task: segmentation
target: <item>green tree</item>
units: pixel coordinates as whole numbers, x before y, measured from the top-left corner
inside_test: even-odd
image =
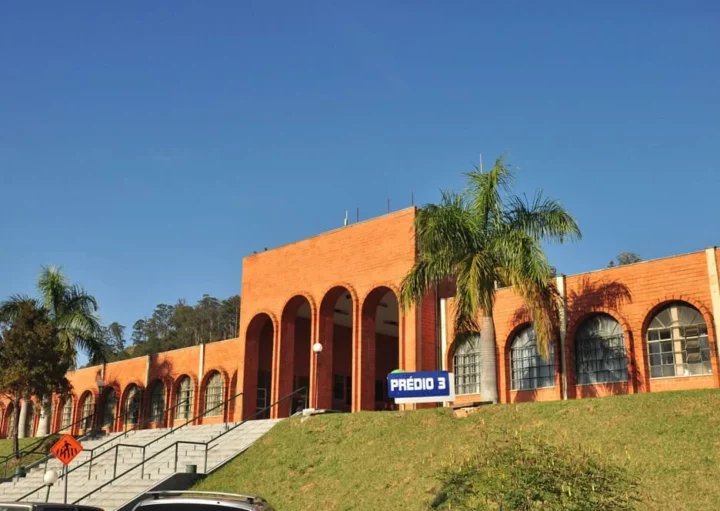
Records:
[[[642,258],[636,253],[632,252],[622,252],[616,256],[615,261],[611,260],[608,267],[612,267],[626,265],[641,262]]]
[[[456,284],[456,314],[454,321],[458,336],[480,335],[481,391],[484,399],[497,403],[496,344],[493,318],[496,284],[501,282],[513,286],[525,302],[536,332],[539,353],[547,359],[550,343],[555,331],[556,291],[551,281],[552,270],[541,245],[541,241],[563,241],[582,237],[576,221],[557,201],[545,198],[538,192],[532,201],[510,193],[512,171],[501,156],[488,173],[479,169],[467,174],[468,188],[463,194],[443,193],[441,203],[428,205],[419,210],[415,220],[418,251],[416,263],[403,280],[401,287],[401,301],[404,307],[419,300],[438,283],[451,279]],[[482,314],[481,325],[476,320],[479,310]]]
[[[8,326],[0,340],[0,388],[13,404],[14,408],[19,411],[22,399],[28,399],[32,396],[48,396],[54,392],[61,394],[68,393],[69,383],[65,376],[70,366],[65,347],[60,341],[61,337],[46,308],[39,307],[29,299],[18,304],[12,320],[8,322]],[[18,438],[20,413],[16,413],[15,418],[13,442],[13,449],[16,454],[19,450]]]
[[[116,322],[114,322],[107,326],[107,336],[108,340],[106,341],[109,345],[113,352],[119,353],[125,349],[125,340],[124,338],[125,328],[126,327]]]
[[[95,298],[87,293],[81,286],[71,284],[59,267],[42,267],[37,283],[40,298],[36,299],[23,295],[14,295],[0,304],[0,322],[12,323],[18,315],[23,304],[29,303],[44,310],[55,329],[58,341],[71,367],[76,367],[78,349],[84,350],[91,359],[104,360],[107,350],[103,339],[102,330],[97,312],[98,307]]]

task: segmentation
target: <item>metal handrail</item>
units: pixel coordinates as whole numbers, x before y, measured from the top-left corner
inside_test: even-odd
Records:
[[[91,418],[95,415],[94,411],[93,414],[84,417],[69,425],[65,426],[50,434],[37,440],[29,446],[26,446],[6,456],[0,461],[0,465],[4,464],[3,473],[3,478],[7,478],[7,471],[9,464],[13,459],[17,459],[19,464],[23,458],[33,454],[42,454],[49,455],[49,451],[36,452],[35,448],[43,443],[50,436],[56,435],[67,429],[71,432],[76,425],[84,423],[87,419]],[[85,431],[81,438],[87,435]],[[42,462],[42,459],[32,463]]]
[[[223,402],[208,410],[205,410],[203,413],[196,416],[177,427],[173,427],[166,433],[154,439],[145,446],[151,445],[156,442],[164,438],[182,428],[194,422],[199,419],[204,417],[210,412],[220,407],[224,407],[225,405],[243,395],[243,392],[240,392],[231,397]]]
[[[107,481],[73,502],[74,506],[114,482],[116,480],[141,467],[141,478],[144,477],[145,464],[151,460],[171,449],[175,449],[174,470],[177,473],[178,454],[178,447],[183,444],[190,445],[203,445],[205,448],[205,461],[204,472],[207,472],[207,453],[211,449],[210,445],[221,437],[251,420],[265,413],[282,402],[303,391],[307,391],[307,387],[302,387],[283,397],[247,418],[243,420],[206,442],[197,442],[180,440],[173,443],[147,458],[143,458],[141,462],[118,475],[114,474],[113,478]],[[18,501],[43,488],[42,487],[17,500]],[[307,393],[305,399],[307,409]]]
[[[119,435],[109,439],[108,440],[89,450],[92,459],[95,451],[116,440],[118,436],[122,436],[127,437],[128,434],[133,431],[139,430],[141,425],[146,424],[151,424],[150,420],[153,417],[150,417],[144,421],[142,421],[137,424],[129,430],[125,430]],[[177,403],[171,407],[166,408],[163,412],[165,415],[165,417],[168,417],[168,413],[181,405],[189,403],[189,400],[184,400]]]
[[[244,394],[240,392],[216,406],[205,411],[201,414],[194,417],[176,428],[172,428],[166,433],[144,445],[128,444],[117,444],[117,445],[105,450],[96,456],[93,453],[107,444],[117,439],[117,436],[92,449],[88,450],[91,455],[89,459],[67,471],[59,478],[67,477],[75,471],[109,453],[115,452],[115,471],[117,463],[117,459],[119,447],[129,447],[143,449],[143,459],[144,459],[147,446],[151,445],[157,441],[173,433],[183,427],[205,416],[219,407],[224,407],[226,404]],[[43,485],[22,496],[15,501],[20,501],[40,490],[46,487]],[[92,464],[88,467],[88,480],[91,478]],[[46,469],[50,456],[39,462],[45,461]],[[173,408],[184,403],[184,401],[176,404]]]

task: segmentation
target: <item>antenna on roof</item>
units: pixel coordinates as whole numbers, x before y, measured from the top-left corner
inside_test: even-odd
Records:
[[[347,226],[348,224],[348,210],[346,210],[345,215],[344,222],[344,226]]]
[[[356,223],[359,222],[359,207],[357,207],[356,212]]]
[[[387,212],[390,213],[390,198],[388,198],[387,201]]]
[[[411,191],[411,206],[414,206],[414,191]]]

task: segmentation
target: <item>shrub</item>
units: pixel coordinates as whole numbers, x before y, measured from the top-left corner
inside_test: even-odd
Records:
[[[598,456],[555,446],[537,439],[523,440],[517,437],[509,437],[499,442],[491,443],[486,441],[484,446],[466,461],[445,470],[440,476],[442,488],[432,503],[430,508],[441,510],[614,510],[632,510],[636,501],[635,486],[622,468],[600,461]]]

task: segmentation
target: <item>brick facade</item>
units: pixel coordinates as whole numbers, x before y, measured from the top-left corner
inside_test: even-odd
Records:
[[[191,418],[203,414],[210,377],[218,373],[222,380],[222,411],[197,420],[206,423],[252,417],[257,409],[297,392],[270,411],[272,416],[285,416],[308,400],[310,406],[351,411],[391,408],[383,383],[386,374],[393,370],[453,370],[453,302],[451,285],[440,286],[416,305],[406,308],[396,305],[400,281],[415,261],[414,207],[244,258],[241,295],[243,299],[239,338],[74,371],[68,375],[74,391],[66,398],[54,397],[50,430],[58,431],[68,419],[61,413],[68,398],[72,400],[73,433],[81,433],[90,423],[81,423],[86,402],[98,405],[94,425],[109,416],[105,429],[120,430],[150,416],[152,410],[164,410],[150,427],[177,425],[187,420],[181,403],[188,397],[180,392],[182,381],[189,378],[192,399],[186,415]],[[521,298],[508,288],[498,290],[493,318],[496,329],[499,402],[572,399],[630,393],[720,387],[715,319],[720,313],[717,267],[720,262],[720,250],[711,250],[558,278],[558,287],[563,295],[559,332],[553,343],[554,383],[538,389],[512,390],[512,339],[530,323]],[[647,345],[648,326],[657,312],[669,303],[684,302],[699,312],[706,325],[712,368],[711,374],[651,379]],[[579,385],[576,378],[575,337],[582,322],[596,314],[608,314],[620,324],[627,359],[628,381]],[[8,433],[10,413],[7,402],[0,402],[0,436]],[[482,395],[458,395],[456,404],[482,401]],[[132,395],[138,395],[139,412],[128,412]],[[323,351],[316,355],[311,348],[318,342]],[[34,431],[40,418],[34,413]],[[296,392],[299,387],[309,387],[309,391]],[[103,381],[102,397],[97,383]]]

